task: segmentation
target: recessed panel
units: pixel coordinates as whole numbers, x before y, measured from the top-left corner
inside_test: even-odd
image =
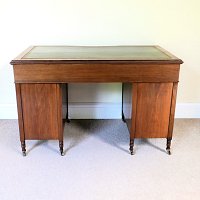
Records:
[[[23,113],[25,135],[25,139],[37,139],[35,140],[57,139],[59,138],[60,128],[59,126],[61,119],[58,109],[62,109],[61,106],[59,92],[59,84],[21,84],[21,93]]]
[[[75,60],[169,60],[172,58],[164,52],[154,46],[37,46],[32,49],[28,53],[24,55],[22,59],[54,59]]]
[[[138,138],[166,138],[168,134],[169,120],[170,114],[171,100],[173,83],[139,83],[138,86],[137,103],[136,126],[136,132],[135,137]]]

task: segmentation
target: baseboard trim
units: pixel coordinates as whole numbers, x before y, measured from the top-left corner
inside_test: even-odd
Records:
[[[200,118],[200,103],[177,103],[175,115],[175,118]]]
[[[121,117],[121,103],[70,103],[69,106],[69,118],[74,119],[120,119]],[[66,105],[64,105],[63,108],[63,113],[66,113]]]
[[[121,117],[121,103],[70,103],[69,106],[69,118],[74,119],[120,119]],[[175,118],[200,118],[200,103],[178,103],[176,107]],[[17,108],[16,104],[0,104],[0,119],[17,119]],[[65,117],[66,113],[66,105],[63,105],[63,117]]]
[[[15,104],[0,104],[0,119],[16,119],[18,118],[17,111],[17,105]]]

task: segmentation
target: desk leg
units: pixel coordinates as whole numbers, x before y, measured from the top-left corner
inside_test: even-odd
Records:
[[[170,151],[172,136],[173,133],[174,119],[175,112],[176,100],[177,93],[178,83],[173,83],[172,95],[171,102],[170,114],[169,123],[168,133],[167,140],[167,145],[166,150],[169,155],[171,155],[171,151]]]
[[[129,149],[132,156],[134,153],[133,149],[134,145],[134,139],[130,139],[130,148]]]
[[[122,98],[123,98],[122,102],[123,112],[124,118],[128,128],[130,135],[130,147],[129,149],[132,156],[134,153],[134,141],[136,129],[136,116],[137,102],[138,84],[136,83],[123,83],[123,88],[122,93],[123,91]]]
[[[134,145],[134,141],[136,130],[136,119],[137,107],[138,91],[138,85],[137,83],[133,83],[132,86],[132,107],[131,122],[130,138],[130,152],[132,156],[134,153],[134,148],[133,150]]]
[[[123,90],[124,86],[124,83],[122,83],[122,121],[125,123],[126,122],[123,110],[124,103],[123,100],[124,102],[123,98],[124,100],[123,94],[124,96],[124,90],[123,92],[124,88]]]
[[[171,142],[172,138],[167,138],[167,145],[166,150],[169,155],[171,155],[170,146],[171,148]]]
[[[26,152],[25,137],[24,125],[23,120],[22,104],[21,93],[21,85],[18,83],[15,84],[16,92],[17,105],[18,111],[18,121],[19,127],[20,137],[22,152],[23,156],[26,156]]]
[[[66,113],[66,122],[69,123],[70,123],[69,114],[68,100],[68,83],[66,83],[66,108],[67,106],[66,110],[67,108]]]
[[[64,156],[63,147],[63,141],[59,141],[59,145],[61,156]]]
[[[24,157],[25,155],[26,157],[26,148],[25,141],[21,142],[22,153]]]

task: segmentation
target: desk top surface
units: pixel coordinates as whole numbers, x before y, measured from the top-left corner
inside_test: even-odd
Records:
[[[81,63],[88,62],[86,63],[93,62],[106,62],[104,63],[111,62],[131,62],[135,63],[142,62],[148,62],[153,63],[151,62],[164,63],[176,63],[181,64],[183,60],[181,60],[165,50],[158,46],[31,46],[18,56],[18,57],[11,61],[11,64],[46,63]]]

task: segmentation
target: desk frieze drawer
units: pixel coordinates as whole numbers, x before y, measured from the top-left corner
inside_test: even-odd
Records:
[[[144,65],[136,64],[77,64],[30,64],[25,64],[21,65],[14,65],[14,75],[16,83],[28,83],[32,82],[34,83],[45,82],[54,83],[62,82],[60,83],[73,82],[174,82],[178,81],[179,77],[179,73],[180,67],[178,64],[165,64],[161,65],[157,64],[146,64]]]

